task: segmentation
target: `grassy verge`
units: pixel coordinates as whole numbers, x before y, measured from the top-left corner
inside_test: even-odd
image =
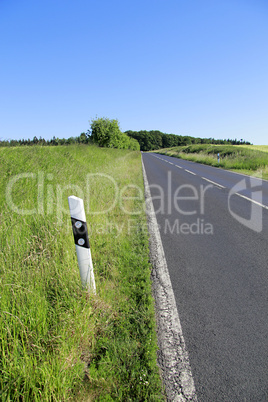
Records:
[[[259,147],[249,146],[218,145],[217,145],[193,145],[159,150],[155,152],[188,160],[235,171],[258,177],[265,179],[268,179],[268,153],[267,155],[268,146]],[[217,153],[220,153],[220,162],[218,162]]]
[[[115,400],[130,401],[163,401],[161,384],[156,359],[157,344],[156,339],[153,300],[151,294],[150,271],[146,218],[143,209],[143,182],[139,153],[120,150],[102,149],[91,146],[29,147],[0,149],[1,178],[0,185],[1,226],[0,279],[0,335],[1,343],[0,372],[0,396],[3,401],[109,401]],[[98,296],[88,296],[81,288],[68,208],[67,197],[73,194],[84,198],[89,229],[91,248]]]

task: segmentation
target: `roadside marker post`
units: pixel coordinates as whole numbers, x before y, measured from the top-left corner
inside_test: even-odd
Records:
[[[69,206],[72,224],[73,233],[77,256],[81,280],[83,289],[86,289],[96,295],[96,288],[92,260],[89,242],[85,211],[84,206],[83,200],[75,196],[69,196],[68,199]]]

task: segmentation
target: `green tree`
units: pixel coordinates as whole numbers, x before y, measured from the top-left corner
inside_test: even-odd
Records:
[[[78,138],[78,143],[81,143],[86,144],[87,142],[87,136],[85,132],[82,132]]]
[[[94,120],[92,120],[91,125],[91,133],[93,141],[94,142],[99,144],[99,146],[104,147],[112,147],[118,143],[120,135],[120,130],[118,121],[114,119],[112,120],[102,117],[103,118],[98,118]]]
[[[112,120],[103,117],[92,120],[91,125],[91,135],[93,142],[99,144],[99,146],[104,147],[130,149],[139,150],[139,144],[136,140],[131,140],[126,134],[121,132],[119,125],[118,119],[112,119]]]

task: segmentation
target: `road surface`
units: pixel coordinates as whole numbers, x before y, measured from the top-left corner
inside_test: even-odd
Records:
[[[188,353],[198,401],[268,401],[268,366],[267,362],[268,306],[267,302],[268,288],[268,182],[199,164],[158,154],[143,153],[143,161],[152,197],[179,316]]]

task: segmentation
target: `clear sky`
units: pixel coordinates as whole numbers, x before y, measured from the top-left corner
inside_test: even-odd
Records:
[[[60,138],[76,136],[90,128],[89,120],[96,117],[118,118],[122,130],[159,130],[164,132],[197,137],[232,138],[242,138],[255,144],[268,144],[268,0],[44,0],[0,0],[0,139],[43,137],[49,139],[55,136]]]

